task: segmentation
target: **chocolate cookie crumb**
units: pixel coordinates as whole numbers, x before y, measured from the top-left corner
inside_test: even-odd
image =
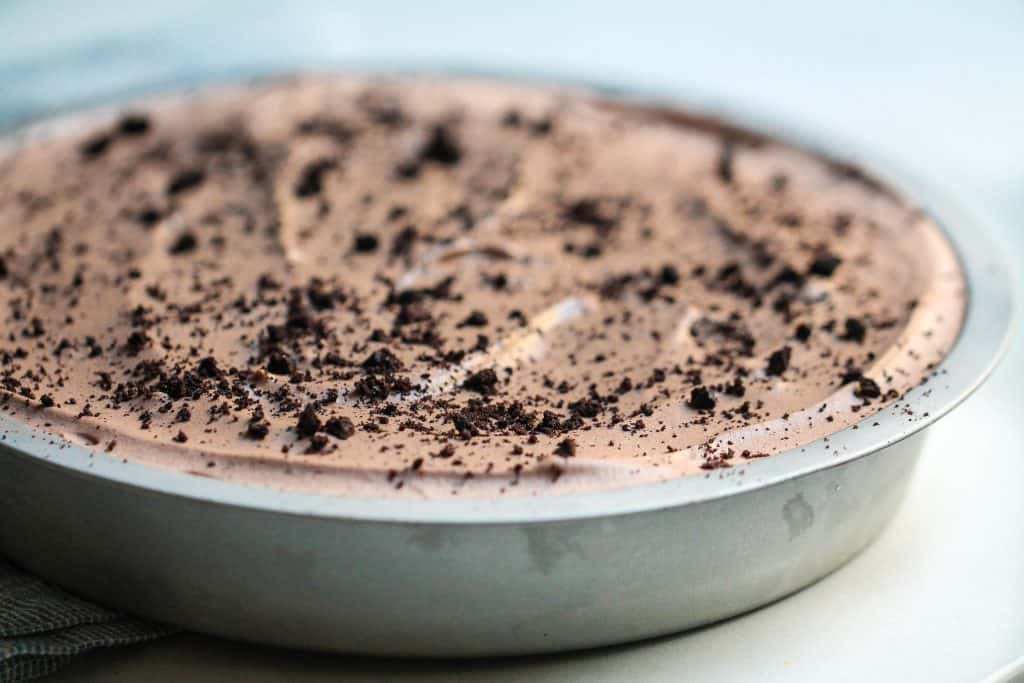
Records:
[[[831,277],[834,273],[838,266],[842,263],[842,259],[828,252],[820,252],[811,263],[808,270],[810,274],[822,277]]]
[[[317,414],[317,408],[312,404],[307,404],[300,414],[296,427],[296,431],[300,437],[310,437],[315,434],[321,429],[322,425],[321,421]]]
[[[166,193],[171,196],[177,195],[201,186],[205,179],[205,172],[200,169],[189,169],[180,172],[173,177],[169,182],[166,188]]]
[[[472,391],[486,395],[493,395],[497,393],[498,378],[493,369],[485,369],[472,374],[463,382],[462,387],[467,390]]]
[[[680,275],[678,269],[674,266],[670,264],[663,265],[659,273],[659,282],[663,285],[674,285],[678,283],[680,279]]]
[[[345,440],[354,435],[355,431],[354,423],[348,417],[332,417],[324,424],[324,431],[328,434],[338,439]]]
[[[195,235],[190,232],[185,232],[178,236],[178,238],[172,243],[168,249],[169,255],[178,256],[194,251],[198,245]]]
[[[690,395],[687,404],[690,408],[700,411],[708,411],[713,410],[716,406],[717,402],[709,389],[705,386],[698,386],[691,389]]]
[[[716,174],[720,181],[725,184],[732,184],[733,180],[733,171],[734,151],[735,145],[731,140],[725,139],[721,144],[716,167]]]
[[[395,258],[408,258],[411,254],[414,245],[418,237],[418,232],[414,226],[409,225],[405,227],[395,236],[390,249],[390,255]]]
[[[335,162],[328,159],[320,159],[309,164],[304,168],[294,188],[294,195],[299,198],[306,198],[320,194],[323,187],[323,178],[326,172],[335,167]]]
[[[150,339],[146,334],[140,331],[135,331],[129,335],[124,346],[125,352],[129,355],[137,355],[150,344]]]
[[[377,236],[372,234],[362,233],[356,235],[353,244],[354,251],[361,253],[370,253],[376,251],[379,245],[379,241]]]
[[[856,318],[850,317],[845,320],[843,333],[838,337],[843,340],[861,344],[865,340],[867,329],[863,322]]]
[[[200,375],[207,378],[216,378],[221,375],[221,371],[216,360],[213,356],[207,356],[202,359],[197,366],[197,370]]]
[[[139,113],[127,113],[122,116],[118,124],[118,130],[121,135],[133,137],[146,134],[150,128],[150,120],[146,115]]]
[[[517,128],[521,126],[522,122],[522,116],[517,110],[509,110],[502,116],[501,123],[504,127],[513,128]]]
[[[329,442],[327,436],[323,434],[313,434],[310,438],[310,440],[305,452],[307,454],[314,454],[322,452],[325,449]]]
[[[280,351],[274,351],[269,356],[266,365],[266,371],[271,374],[276,375],[290,375],[294,372],[295,368],[293,363],[289,357]]]
[[[448,166],[458,164],[462,157],[462,152],[451,131],[446,125],[436,125],[431,130],[429,138],[420,153],[420,158],[425,161],[429,161]]]
[[[482,327],[488,325],[488,318],[484,313],[478,310],[474,310],[456,326],[459,328],[470,327]]]
[[[255,421],[251,421],[248,425],[245,433],[247,437],[259,441],[263,440],[269,433],[269,423],[262,420]]]
[[[791,348],[787,346],[772,352],[769,357],[765,372],[771,376],[777,376],[781,375],[788,369],[792,353]]]
[[[866,399],[877,398],[881,396],[881,391],[879,385],[873,380],[867,377],[862,376],[857,381],[858,385],[854,392],[855,397]]]
[[[82,157],[87,160],[95,159],[103,155],[110,146],[113,138],[109,135],[98,135],[86,141],[80,146],[79,150]]]
[[[376,374],[382,374],[400,372],[404,367],[402,362],[394,353],[387,349],[378,349],[370,354],[361,364],[364,371]]]
[[[443,446],[441,450],[433,455],[433,457],[444,459],[448,459],[454,456],[456,451],[454,446],[450,443]]]
[[[575,440],[571,438],[566,438],[559,442],[554,452],[555,454],[564,458],[567,458],[575,456],[577,451],[577,445]]]

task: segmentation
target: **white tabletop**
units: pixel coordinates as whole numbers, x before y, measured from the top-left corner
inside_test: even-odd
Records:
[[[212,61],[225,66],[258,63],[271,53],[276,62],[417,62],[558,73],[651,86],[768,110],[822,130],[842,133],[944,187],[992,229],[1016,266],[1024,263],[1024,6],[1014,2],[922,9],[885,2],[831,3],[748,3],[590,2],[583,12],[567,3],[515,2],[504,6],[451,0],[427,3],[294,1],[255,13],[248,2],[36,2],[0,4],[0,117],[25,113],[54,101],[157,80]],[[817,584],[775,605],[709,628],[639,644],[561,656],[467,662],[403,662],[293,653],[184,635],[137,647],[89,655],[73,664],[57,680],[434,681],[664,680],[733,681],[983,680],[1024,654],[1024,345],[1019,338],[996,377],[965,405],[934,427],[905,505],[883,537],[850,564]]]

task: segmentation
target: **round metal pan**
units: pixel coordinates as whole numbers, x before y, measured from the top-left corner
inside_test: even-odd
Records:
[[[921,451],[926,427],[957,405],[989,375],[1007,344],[1013,310],[1011,281],[996,248],[977,227],[946,204],[940,195],[883,170],[877,177],[909,195],[945,229],[960,256],[969,287],[968,309],[961,336],[933,379],[906,397],[915,417],[891,407],[870,418],[879,427],[843,430],[822,441],[725,471],[602,492],[534,498],[459,500],[350,499],[254,487],[154,468],[54,439],[6,417],[0,418],[0,551],[30,570],[82,596],[134,614],[225,637],[300,648],[382,655],[442,657],[523,654],[598,646],[659,635],[715,621],[774,601],[819,579],[849,560],[881,531],[897,509]],[[833,146],[755,119],[755,130],[856,163]],[[726,117],[742,125],[750,117]]]

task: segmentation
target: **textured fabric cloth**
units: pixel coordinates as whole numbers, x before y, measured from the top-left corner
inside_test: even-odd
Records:
[[[0,683],[30,680],[55,672],[75,656],[93,649],[141,642],[172,633],[172,628],[135,619],[86,602],[27,574],[0,558]]]

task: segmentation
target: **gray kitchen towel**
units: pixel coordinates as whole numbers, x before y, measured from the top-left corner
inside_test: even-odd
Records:
[[[0,683],[9,683],[28,680],[53,673],[77,656],[94,649],[137,643],[170,634],[173,628],[140,620],[88,603],[28,574],[0,558]]]

